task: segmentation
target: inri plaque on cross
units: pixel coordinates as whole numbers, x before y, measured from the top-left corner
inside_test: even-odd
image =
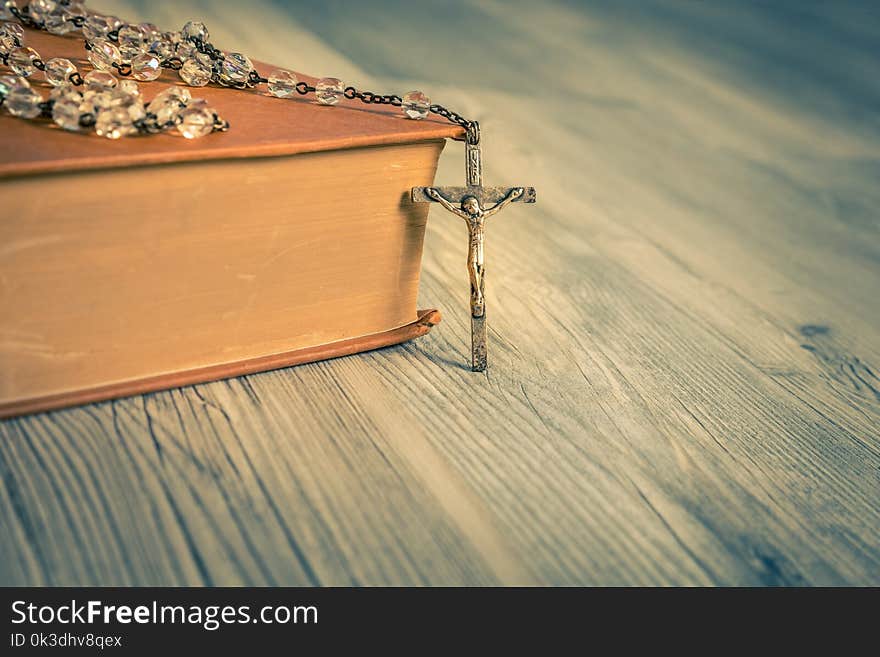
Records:
[[[447,210],[465,219],[469,232],[468,267],[470,277],[471,293],[470,301],[472,324],[472,371],[484,371],[487,366],[487,335],[485,299],[484,231],[485,219],[497,213],[508,204],[514,202],[534,203],[536,199],[535,189],[531,187],[482,187],[482,168],[479,125],[474,121],[468,130],[466,142],[466,165],[467,187],[413,187],[411,199],[415,202],[438,202]]]

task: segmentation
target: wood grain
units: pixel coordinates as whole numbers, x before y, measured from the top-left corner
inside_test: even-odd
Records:
[[[209,4],[217,15],[208,22],[219,44],[235,43],[261,60],[327,62],[340,74],[385,90],[418,86],[484,124],[487,183],[534,183],[542,201],[505,211],[487,230],[488,296],[492,361],[486,376],[467,372],[468,330],[464,227],[437,211],[428,223],[421,304],[444,308],[444,323],[420,341],[368,354],[0,423],[0,580],[9,584],[511,584],[880,585],[880,267],[879,125],[859,110],[878,98],[876,25],[844,5],[640,3],[640,11],[554,3],[456,3],[448,30],[424,30],[426,10],[404,2],[387,11],[315,0],[286,8]],[[207,3],[179,3],[144,16],[172,24],[206,12]],[[461,184],[461,151],[451,145],[443,156],[438,184]],[[107,2],[108,9],[130,16],[137,7]],[[259,12],[268,34],[245,27]],[[523,91],[523,80],[540,80],[540,92]],[[461,74],[479,60],[480,76]]]

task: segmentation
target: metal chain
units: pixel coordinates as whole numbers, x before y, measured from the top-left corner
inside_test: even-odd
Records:
[[[467,140],[474,145],[479,142],[479,127],[477,122],[466,118],[460,114],[439,104],[431,104],[428,109],[429,112],[463,128],[467,131]],[[346,86],[342,95],[349,100],[358,100],[366,104],[402,106],[404,100],[397,94],[379,94],[369,91],[362,91],[352,86]],[[268,79],[254,70],[250,72],[247,81],[238,83],[221,79],[216,70],[212,72],[211,81],[222,86],[243,89],[252,88],[258,84],[268,84]],[[192,44],[200,53],[209,56],[215,63],[224,60],[225,54],[208,41],[196,40]],[[29,27],[45,30],[45,25],[33,19],[29,14],[29,8],[20,9],[13,5],[9,10],[20,22]],[[161,68],[178,71],[183,67],[184,62],[178,55],[160,61]],[[131,64],[114,62],[112,65],[118,75],[125,77],[133,75]],[[307,95],[316,92],[316,87],[300,81],[294,88],[301,95]],[[67,19],[80,29],[87,19],[83,16],[75,16]],[[118,44],[119,34],[117,29],[107,33],[107,39]],[[7,64],[8,54],[0,53],[0,61]],[[42,61],[38,60],[33,64],[42,70],[45,66]],[[76,73],[77,79],[73,84],[82,84],[82,78]],[[91,50],[92,46],[86,39],[85,50]]]
[[[359,100],[366,104],[385,104],[397,107],[402,106],[403,100],[398,94],[379,94],[369,91],[361,91],[352,86],[346,86],[342,95],[349,100]],[[432,104],[429,108],[430,112],[438,115],[453,123],[465,128],[469,135],[472,133],[472,127],[477,122],[467,119],[456,112],[438,104]],[[249,75],[248,82],[237,85],[229,85],[226,81],[214,80],[223,86],[234,86],[238,88],[251,88],[257,84],[266,84],[269,80],[254,70]],[[198,51],[209,56],[216,61],[223,58],[223,52],[211,44],[197,39],[194,44]],[[303,96],[317,91],[315,87],[306,83],[300,82],[295,87],[297,92]],[[179,70],[179,64],[175,70]]]
[[[158,124],[158,118],[154,113],[147,111],[144,117],[132,123],[140,134],[157,134],[176,125],[176,120],[168,121],[164,124]],[[24,25],[33,29],[46,30],[45,25],[33,19],[29,14],[29,6],[21,9],[14,5],[9,7],[10,13]],[[38,103],[41,118],[52,118],[55,101],[50,98]],[[96,123],[97,117],[92,113],[84,113],[79,118],[79,125],[84,128],[92,128]],[[132,74],[132,64],[113,62],[112,66],[120,76],[128,77]],[[214,113],[214,121],[213,130],[219,132],[229,131],[230,124]],[[73,72],[67,79],[70,84],[79,87],[85,85],[85,80],[79,72]],[[183,64],[179,57],[174,57],[167,61],[167,67],[178,71]],[[86,21],[86,16],[74,16],[66,19],[80,29]],[[38,70],[45,72],[46,64],[40,57],[31,60],[32,65]],[[0,52],[0,63],[8,65],[10,52]],[[118,42],[118,29],[107,34],[113,42]],[[85,41],[86,50],[92,50],[91,43]],[[5,97],[0,99],[0,106],[5,102]]]

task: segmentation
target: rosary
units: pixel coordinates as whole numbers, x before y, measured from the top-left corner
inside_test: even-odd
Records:
[[[194,99],[186,87],[169,86],[146,104],[135,81],[155,81],[165,69],[174,70],[190,88],[212,84],[247,90],[266,83],[269,94],[281,99],[313,94],[317,104],[333,106],[343,99],[400,107],[405,118],[418,121],[433,113],[465,129],[466,187],[418,187],[411,189],[412,202],[434,202],[465,220],[469,234],[468,262],[472,332],[472,371],[484,371],[487,366],[487,341],[484,251],[484,221],[512,202],[535,203],[534,187],[483,187],[479,124],[431,101],[422,91],[412,91],[402,97],[357,90],[336,78],[322,78],[313,86],[297,79],[294,73],[279,68],[263,78],[245,54],[220,51],[210,43],[208,29],[203,22],[189,21],[178,32],[161,32],[153,23],[129,24],[117,18],[88,12],[82,0],[6,0],[0,0],[0,22],[0,42],[0,64],[10,67],[15,75],[0,75],[0,103],[11,115],[27,119],[50,119],[61,128],[70,131],[93,130],[98,136],[114,139],[135,135],[153,135],[174,129],[189,140],[230,129],[229,123],[202,99]],[[57,57],[44,62],[37,51],[25,45],[23,25],[61,36],[81,30],[92,71],[82,76],[70,60]],[[30,86],[28,79],[39,70],[52,87],[48,100]]]

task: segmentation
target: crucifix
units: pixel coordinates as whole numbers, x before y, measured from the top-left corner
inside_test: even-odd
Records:
[[[472,337],[472,372],[484,371],[487,366],[487,334],[485,300],[484,233],[485,219],[497,213],[507,205],[514,202],[534,203],[536,199],[535,189],[531,187],[482,187],[482,167],[479,126],[477,122],[472,122],[468,129],[466,141],[466,187],[413,187],[412,192],[412,202],[437,202],[447,210],[465,220],[469,233],[468,266],[471,290],[470,300]]]

